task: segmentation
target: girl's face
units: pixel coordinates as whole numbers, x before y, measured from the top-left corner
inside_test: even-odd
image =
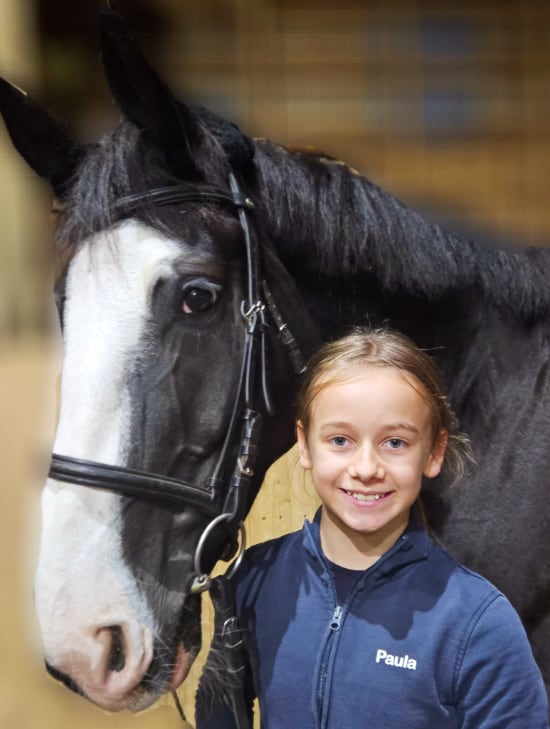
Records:
[[[323,504],[322,535],[328,536],[327,529],[340,531],[353,539],[359,538],[390,548],[407,526],[410,509],[420,492],[422,475],[434,478],[440,471],[445,451],[446,437],[444,430],[434,441],[429,405],[407,377],[395,370],[379,368],[360,368],[350,373],[349,380],[325,384],[312,402],[308,434],[299,424],[297,432],[301,466],[312,471],[313,483]]]

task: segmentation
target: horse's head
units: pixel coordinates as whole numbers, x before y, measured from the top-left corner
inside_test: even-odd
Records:
[[[292,443],[291,398],[296,381],[276,329],[301,309],[296,290],[261,232],[261,222],[250,217],[241,188],[254,198],[254,143],[229,124],[208,113],[179,104],[142,57],[116,14],[104,13],[103,52],[107,79],[125,120],[97,145],[83,146],[74,142],[62,127],[6,82],[0,85],[0,104],[12,141],[29,164],[52,184],[59,202],[57,299],[64,341],[60,412],[51,473],[44,490],[42,536],[36,582],[36,604],[49,671],[106,709],[140,709],[183,680],[200,645],[199,598],[190,587],[198,572],[207,572],[235,539],[238,522],[248,509],[270,463]],[[288,402],[277,401],[275,415],[267,414],[262,379],[275,392],[288,392]],[[258,430],[247,410],[263,411],[262,447],[256,457]],[[261,354],[265,319],[267,364]],[[224,513],[217,527],[204,531],[216,516]],[[296,331],[305,348],[305,325]],[[272,306],[257,307],[258,297]]]

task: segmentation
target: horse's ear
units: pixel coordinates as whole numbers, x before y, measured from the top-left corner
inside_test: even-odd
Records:
[[[2,78],[0,78],[0,111],[3,115],[6,127],[15,148],[36,173],[50,182],[56,195],[62,199],[69,182],[84,154],[85,147],[76,143],[61,124],[28,98],[26,94]]]
[[[252,163],[255,153],[255,149],[253,141],[242,133],[237,125],[222,118],[206,108],[190,106],[211,135],[215,137],[225,152],[228,161],[233,169],[238,170],[245,176],[249,178],[252,171]]]
[[[151,67],[134,40],[123,18],[116,12],[106,7],[101,7],[102,54],[106,77],[115,101],[125,116],[152,139],[155,144],[164,150],[166,159],[176,174],[190,178],[200,179],[200,174],[192,152],[200,147],[200,130],[196,118],[189,108],[176,100],[166,84]]]

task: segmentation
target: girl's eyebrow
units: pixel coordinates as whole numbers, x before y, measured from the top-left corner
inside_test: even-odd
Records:
[[[414,424],[403,422],[387,423],[383,425],[383,430],[405,430],[417,434],[420,432]],[[324,423],[320,426],[320,430],[344,429],[353,427],[353,424],[347,421],[329,421]]]
[[[324,423],[320,426],[320,430],[329,429],[333,429],[346,428],[353,427],[351,423],[346,421],[330,421]]]
[[[418,434],[419,432],[418,428],[414,425],[409,423],[403,423],[397,422],[399,423],[391,423],[385,426],[383,426],[389,430],[406,430],[413,433]]]

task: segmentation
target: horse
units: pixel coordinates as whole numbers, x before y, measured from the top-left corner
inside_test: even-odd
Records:
[[[426,517],[433,533],[458,559],[496,584],[510,599],[521,616],[546,683],[550,684],[550,512],[547,507],[550,452],[545,441],[550,428],[550,252],[542,249],[497,249],[464,240],[429,222],[345,164],[319,153],[251,138],[213,112],[179,101],[145,58],[123,20],[113,10],[102,11],[102,55],[106,77],[122,120],[96,144],[79,144],[64,126],[7,81],[0,83],[0,107],[12,142],[25,161],[52,186],[57,202],[55,293],[64,343],[59,416],[50,473],[43,490],[41,537],[34,596],[48,671],[102,708],[140,710],[182,683],[199,648],[200,592],[218,558],[231,559],[241,526],[269,467],[294,441],[294,400],[304,362],[320,343],[337,337],[356,325],[389,326],[405,333],[436,358],[451,401],[476,455],[460,486],[450,486],[444,475],[422,489]]]

